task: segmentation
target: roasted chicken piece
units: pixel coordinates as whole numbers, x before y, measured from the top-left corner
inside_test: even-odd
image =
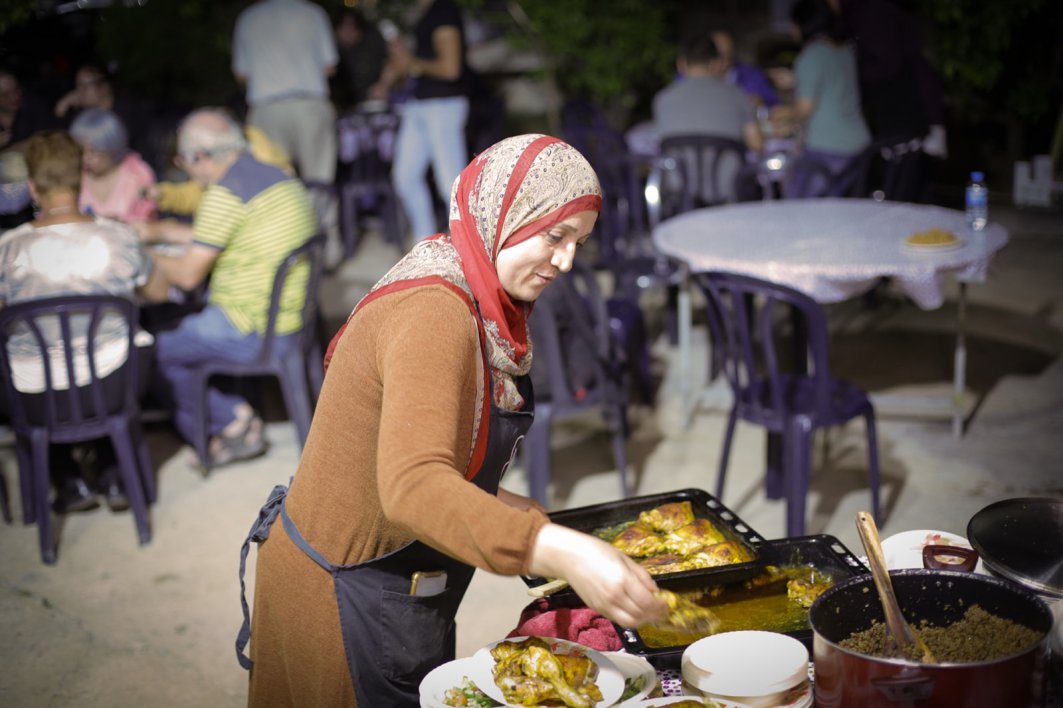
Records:
[[[655,594],[669,606],[669,614],[665,620],[653,626],[659,628],[676,630],[707,635],[716,631],[721,623],[719,617],[710,609],[698,604],[689,597],[665,589],[661,589]]]
[[[653,529],[641,522],[635,522],[622,531],[611,541],[612,545],[627,555],[636,558],[650,556],[659,553],[663,550],[663,542],[661,537],[657,535]]]
[[[691,502],[686,501],[666,504],[640,513],[638,521],[660,533],[670,533],[693,522],[695,518]]]
[[[686,559],[683,558],[673,553],[663,553],[639,560],[638,563],[648,571],[652,575],[658,575],[668,573],[678,572],[689,569]]]
[[[699,518],[690,523],[679,528],[665,536],[663,543],[666,550],[681,556],[689,555],[702,547],[720,543],[726,540],[725,536],[707,519]]]
[[[566,683],[571,686],[581,686],[589,682],[593,684],[598,672],[598,666],[587,657],[561,654],[554,655],[562,670],[563,677]]]
[[[556,698],[557,694],[552,684],[542,679],[524,676],[503,676],[495,679],[496,684],[502,691],[508,702],[528,706],[536,706]]]
[[[687,560],[692,563],[692,568],[705,568],[745,562],[751,560],[749,553],[739,544],[733,540],[729,540],[703,547],[690,554]]]
[[[814,601],[826,590],[832,586],[831,582],[815,574],[811,578],[794,578],[787,582],[787,598],[805,608],[810,608]]]
[[[652,575],[672,573],[744,562],[750,560],[747,552],[737,543],[729,540],[724,542],[697,548],[690,554],[685,556],[675,553],[665,553],[642,559],[638,561]]]
[[[502,691],[507,703],[532,706],[547,702],[560,701],[573,708],[590,708],[603,699],[601,692],[595,682],[598,672],[597,665],[589,658],[582,656],[555,655],[546,641],[535,636],[520,642],[501,642],[492,649],[491,653],[496,663],[492,669],[496,684]]]

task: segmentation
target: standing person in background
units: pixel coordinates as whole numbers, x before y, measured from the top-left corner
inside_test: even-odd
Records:
[[[334,76],[333,87],[333,96],[337,105],[346,108],[355,107],[368,99],[370,87],[378,82],[388,58],[387,44],[377,27],[366,19],[362,13],[355,9],[343,9],[336,23],[335,32],[339,61],[339,69]]]
[[[414,79],[413,97],[402,106],[402,119],[396,141],[392,173],[393,182],[411,224],[413,239],[420,240],[440,231],[431,194],[425,178],[431,164],[437,195],[445,200],[454,181],[468,160],[465,131],[469,108],[465,61],[466,46],[462,14],[454,0],[417,0],[418,19],[414,29],[414,50],[412,54],[402,40],[397,38],[391,40],[389,62],[380,81],[370,92],[370,97],[386,99],[389,89],[407,76]]]
[[[302,180],[332,185],[334,181],[337,149],[336,140],[335,111],[329,99],[328,78],[334,73],[338,59],[331,26],[325,12],[320,6],[306,0],[259,0],[240,13],[235,26],[232,47],[232,68],[236,78],[247,86],[248,124],[259,127],[290,156]]]
[[[846,33],[855,42],[862,104],[868,126],[875,141],[889,148],[901,149],[888,168],[896,172],[891,178],[892,192],[886,198],[904,201],[922,201],[929,175],[947,155],[947,138],[943,100],[938,76],[927,59],[918,21],[910,7],[913,3],[896,0],[835,0]]]
[[[301,178],[306,184],[322,187],[311,192],[313,205],[327,237],[325,260],[329,268],[338,265],[343,253],[337,218],[337,203],[332,192],[337,164],[337,134],[335,109],[330,100],[328,80],[335,73],[338,57],[331,24],[323,7],[307,0],[257,0],[237,17],[232,44],[232,68],[236,78],[247,86],[248,124],[260,128],[289,155]]]
[[[71,124],[70,133],[83,149],[83,173],[79,206],[86,213],[101,215],[128,223],[148,221],[154,214],[156,205],[144,194],[156,181],[155,174],[137,153],[130,151],[126,129],[119,117],[113,112],[97,108],[89,108],[79,113]]]
[[[846,169],[870,143],[870,133],[862,113],[854,47],[843,40],[840,20],[827,0],[798,0],[791,9],[791,16],[803,45],[794,65],[796,104],[792,107],[777,106],[772,116],[804,129],[803,152],[826,166],[835,177]],[[791,188],[791,196],[812,196],[826,193],[833,196],[844,194],[851,184],[821,185],[811,174],[797,173]]]

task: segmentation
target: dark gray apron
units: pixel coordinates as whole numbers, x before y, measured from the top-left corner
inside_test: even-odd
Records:
[[[250,638],[250,621],[244,582],[246,559],[251,542],[264,542],[278,514],[291,540],[333,577],[347,661],[359,706],[419,706],[419,683],[431,669],[455,658],[455,615],[475,569],[416,541],[391,553],[357,565],[337,566],[325,559],[303,538],[283,507],[287,488],[279,485],[273,489],[243,545],[240,566],[241,601],[245,618],[236,642],[237,658],[246,670],[253,664],[243,652]],[[532,423],[534,405],[529,377],[516,380],[527,405],[524,411],[508,412],[491,405],[486,453],[482,465],[472,481],[487,492],[496,495],[501,478],[516,455],[521,440]],[[416,571],[439,571],[447,572],[447,588],[440,594],[428,597],[410,596],[411,575]]]

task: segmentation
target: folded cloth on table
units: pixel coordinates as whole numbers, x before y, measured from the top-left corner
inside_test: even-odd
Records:
[[[612,623],[603,616],[591,609],[585,607],[577,608],[552,607],[549,598],[540,598],[528,605],[522,612],[517,627],[506,636],[537,636],[558,638],[576,642],[584,646],[600,651],[615,651],[622,648],[622,643]]]

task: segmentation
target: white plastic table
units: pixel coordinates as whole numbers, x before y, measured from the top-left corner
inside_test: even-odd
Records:
[[[685,264],[685,274],[718,270],[744,274],[787,285],[805,293],[824,304],[842,301],[867,291],[882,277],[888,277],[922,309],[935,309],[944,303],[942,285],[950,277],[960,282],[951,410],[954,435],[962,435],[966,356],[964,327],[967,282],[984,282],[991,258],[1008,242],[1007,230],[993,222],[980,232],[969,231],[963,212],[934,206],[873,200],[824,198],[740,203],[694,210],[664,221],[653,230],[654,245],[663,253]],[[679,339],[682,380],[689,383],[691,371],[691,307],[688,277],[679,295]],[[914,249],[904,243],[911,233],[937,227],[955,233],[963,242],[959,247]],[[684,411],[688,421],[693,413],[695,386],[685,386]]]

